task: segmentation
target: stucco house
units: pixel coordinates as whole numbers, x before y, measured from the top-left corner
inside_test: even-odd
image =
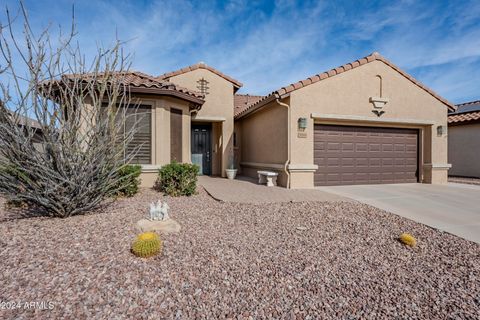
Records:
[[[474,177],[480,178],[480,100],[456,105],[458,111],[451,112],[448,117],[448,128],[449,126],[448,141],[449,146],[448,155],[448,161],[453,165],[449,173],[451,176]]]
[[[201,63],[155,77],[138,72],[131,72],[127,83],[132,94],[139,99],[146,120],[137,138],[138,143],[142,143],[142,150],[134,161],[143,165],[142,182],[143,186],[153,186],[159,167],[174,160],[200,164],[202,174],[208,175],[225,176],[225,169],[234,164],[241,174],[256,178],[258,169],[278,172],[278,184],[288,188],[310,188],[323,185],[417,182],[441,184],[447,182],[447,113],[455,107],[377,53],[366,57],[279,89],[266,96],[256,96],[237,93],[242,83],[205,64]]]
[[[39,122],[31,118],[12,112],[11,115],[15,122],[22,128],[31,132],[32,132],[32,141],[35,148],[39,150],[43,150],[43,146],[42,142],[43,140],[43,136],[42,127]],[[3,150],[0,149],[0,157],[4,157]]]

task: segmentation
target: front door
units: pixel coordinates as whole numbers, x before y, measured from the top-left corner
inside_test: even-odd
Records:
[[[192,125],[191,143],[192,163],[197,164],[200,168],[200,175],[211,175],[211,125]]]

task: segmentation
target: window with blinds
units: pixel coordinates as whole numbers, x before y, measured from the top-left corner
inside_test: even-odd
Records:
[[[141,105],[136,108],[134,107],[127,109],[127,119],[125,122],[125,128],[124,132],[128,132],[136,123],[137,129],[131,141],[126,147],[126,154],[129,154],[135,151],[137,151],[131,162],[134,164],[151,164],[152,162],[151,156],[152,150],[152,140],[151,111],[151,106]]]

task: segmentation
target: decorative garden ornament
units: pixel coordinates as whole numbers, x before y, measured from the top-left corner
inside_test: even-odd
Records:
[[[169,219],[168,211],[170,208],[166,202],[162,203],[159,199],[156,203],[152,202],[150,205],[150,220],[155,221],[164,221],[168,219]]]

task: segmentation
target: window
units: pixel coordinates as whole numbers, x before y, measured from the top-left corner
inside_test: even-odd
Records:
[[[130,143],[127,145],[126,152],[128,154],[132,152],[137,151],[136,155],[132,159],[133,164],[152,164],[151,153],[152,153],[151,138],[152,134],[151,119],[151,106],[140,105],[138,108],[133,107],[128,109],[127,112],[128,117],[125,123],[125,128],[124,132],[130,130],[131,127],[136,124],[137,129]]]
[[[182,139],[183,141],[182,133],[183,129],[182,128],[182,110],[171,108],[170,111],[170,142],[171,146],[170,150],[171,154],[171,161],[182,162]]]
[[[121,132],[123,135],[131,129],[134,124],[137,128],[136,131],[130,142],[126,147],[125,154],[129,154],[136,151],[135,155],[131,161],[132,164],[151,164],[152,160],[151,156],[152,150],[152,145],[151,106],[147,105],[131,105],[127,107],[126,114],[126,120],[123,129]],[[122,124],[118,123],[119,127]],[[120,120],[116,119],[119,123]]]

